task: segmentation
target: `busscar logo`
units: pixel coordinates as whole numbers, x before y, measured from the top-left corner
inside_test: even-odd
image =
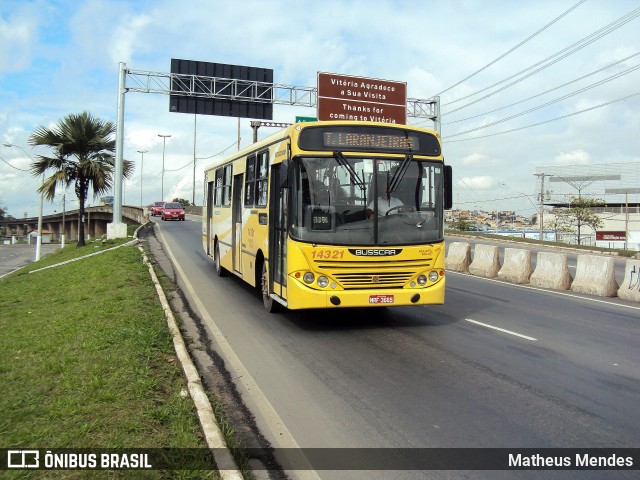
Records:
[[[400,254],[402,251],[402,249],[349,249],[350,253],[355,256],[394,256]]]
[[[19,450],[7,450],[7,468],[11,469],[16,468],[18,469],[39,468],[39,450],[34,450],[23,449]]]

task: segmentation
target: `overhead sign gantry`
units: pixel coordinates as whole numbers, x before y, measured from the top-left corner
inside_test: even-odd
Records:
[[[124,62],[119,63],[119,80],[116,134],[116,151],[114,193],[113,222],[107,225],[107,238],[119,238],[126,237],[126,224],[122,223],[122,201],[124,110],[125,92],[135,92],[161,94],[175,97],[170,102],[170,109],[174,111],[200,114],[200,104],[204,114],[272,119],[272,105],[277,104],[310,107],[318,107],[318,88],[290,86],[273,83],[273,70],[222,64],[211,64],[186,60],[172,60],[172,71],[174,66],[179,71],[168,73],[134,70],[127,68]],[[424,100],[407,98],[403,109],[406,115],[404,121],[398,113],[399,104],[395,103],[395,90],[389,93],[394,100],[384,107],[385,113],[392,110],[397,123],[406,123],[406,117],[411,117],[431,119],[434,123],[434,130],[440,132],[440,115],[439,96]],[[252,74],[257,78],[241,78],[245,75],[217,77],[228,74],[224,73],[226,67],[235,67],[231,70],[242,72],[246,69],[255,69]],[[227,107],[220,107],[223,113],[216,113],[215,103],[199,103],[198,99],[216,100],[229,103]],[[222,65],[222,73],[215,69],[208,71],[206,65]],[[384,112],[372,111],[373,116]],[[191,73],[179,73],[185,69]],[[233,102],[243,106],[231,106]],[[406,98],[406,86],[403,94]],[[396,84],[386,81],[375,81]]]

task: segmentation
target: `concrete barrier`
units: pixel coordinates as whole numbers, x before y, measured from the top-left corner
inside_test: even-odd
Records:
[[[473,275],[488,278],[495,278],[500,269],[499,256],[499,246],[476,244],[474,251],[473,260],[469,266],[469,272]]]
[[[624,279],[618,290],[617,295],[620,299],[638,302],[640,302],[640,260],[629,259],[626,263],[625,268],[625,274]]]
[[[572,277],[568,269],[566,254],[561,254],[545,252],[539,252],[537,255],[536,267],[530,278],[530,285],[532,286],[557,290],[568,290],[572,282]]]
[[[607,297],[612,297],[616,296],[619,286],[615,279],[615,258],[592,255],[578,255],[577,260],[576,274],[571,287],[571,291],[575,292]]]
[[[448,253],[445,259],[445,269],[448,270],[465,273],[469,271],[469,265],[471,262],[470,244],[467,242],[453,242],[449,244]]]
[[[529,283],[532,272],[531,261],[531,251],[527,249],[504,248],[504,259],[503,264],[497,275],[499,279],[518,284],[525,284]]]

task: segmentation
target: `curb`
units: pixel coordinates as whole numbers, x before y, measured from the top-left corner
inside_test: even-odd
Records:
[[[190,357],[185,343],[174,317],[164,292],[159,282],[152,265],[149,261],[142,247],[137,245],[142,254],[143,262],[147,266],[166,317],[169,328],[172,334],[175,351],[187,381],[188,390],[194,402],[207,446],[210,448],[220,475],[225,480],[244,480],[225,442],[224,438],[216,421],[211,404],[203,387],[197,370]]]

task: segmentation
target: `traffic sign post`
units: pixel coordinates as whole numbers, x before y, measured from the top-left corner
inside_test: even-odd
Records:
[[[307,122],[314,122],[318,120],[318,118],[314,117],[301,116],[297,116],[295,117],[295,121],[296,123]]]

